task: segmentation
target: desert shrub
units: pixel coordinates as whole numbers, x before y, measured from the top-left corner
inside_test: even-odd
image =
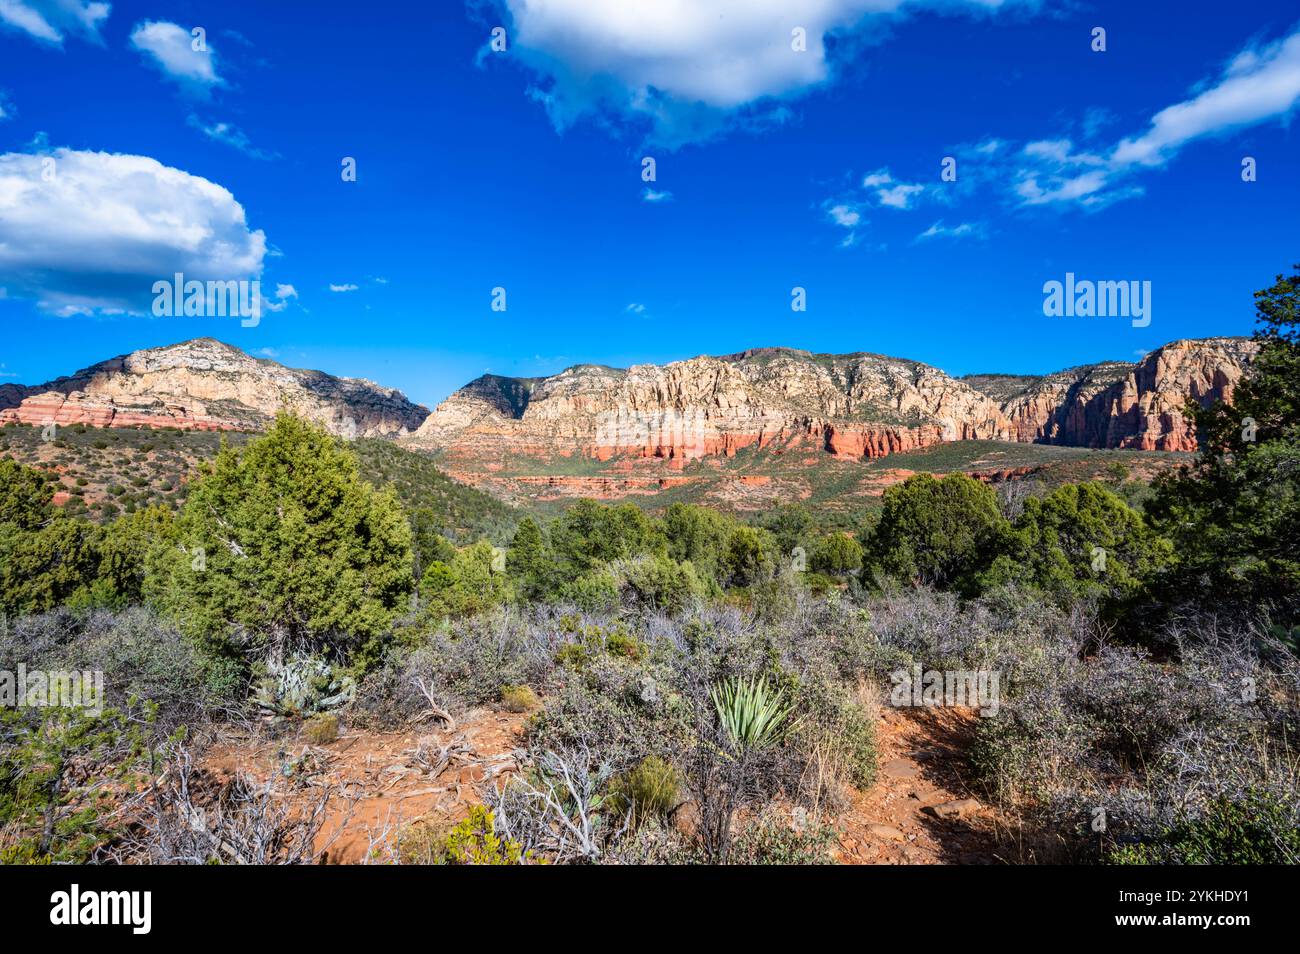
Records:
[[[303,724],[303,734],[309,743],[316,745],[326,745],[337,740],[339,733],[339,720],[337,715],[330,713],[323,713],[312,717]]]
[[[795,696],[795,708],[801,715],[799,731],[806,745],[811,749],[810,762],[815,762],[826,771],[860,789],[869,788],[876,778],[877,760],[874,699],[866,686],[856,692],[839,682],[823,678],[809,677],[799,681]]]
[[[1056,657],[1011,684],[1016,688],[994,718],[980,720],[972,761],[994,798],[1037,818],[1043,830],[1058,833],[1058,848],[1075,857],[1093,858],[1108,845],[1158,844],[1187,817],[1198,817],[1218,800],[1243,801],[1253,789],[1290,792],[1300,762],[1290,741],[1300,709],[1294,693],[1295,666],[1278,673],[1262,665],[1248,641],[1210,646],[1201,641],[1176,663],[1155,661],[1139,650],[1104,647],[1092,657]],[[1097,816],[1106,819],[1102,838],[1089,829]]]
[[[541,702],[535,691],[527,685],[506,685],[501,690],[501,704],[506,711],[518,713],[529,712],[539,707]]]
[[[589,613],[599,613],[610,612],[618,606],[621,594],[619,582],[608,568],[602,567],[563,584],[560,589],[561,599],[565,602],[570,603]]]
[[[146,736],[150,733],[148,709],[125,713],[108,707],[101,712],[63,705],[0,709],[0,833],[0,863],[87,863],[110,836],[107,819],[112,807],[107,786],[112,782],[121,782],[131,774],[136,761],[147,752]]]
[[[828,825],[810,825],[799,831],[777,821],[764,820],[747,826],[737,835],[728,860],[731,865],[821,865],[836,864],[830,852],[837,842],[836,832]]]
[[[554,667],[554,655],[561,640],[560,625],[565,613],[555,608],[537,607],[528,609],[502,609],[431,630],[423,629],[402,635],[405,643],[390,647],[378,664],[361,678],[353,708],[355,718],[369,724],[390,727],[407,722],[429,708],[422,686],[432,693],[441,705],[454,713],[500,700],[505,686],[545,686]]]
[[[1199,865],[1248,864],[1261,865],[1300,864],[1300,815],[1295,804],[1288,804],[1268,791],[1250,790],[1239,801],[1223,797],[1213,800],[1198,817],[1185,816],[1150,842],[1115,846],[1108,853],[1107,860],[1114,864],[1192,864]]]
[[[680,802],[680,775],[674,767],[660,756],[651,755],[644,758],[632,768],[614,777],[611,781],[606,801],[607,808],[618,816],[631,816],[634,824],[638,825],[652,819],[666,817]]]
[[[678,563],[665,556],[656,554],[617,561],[607,569],[617,587],[622,605],[675,614],[703,599],[708,589],[690,562]]]
[[[153,722],[157,733],[163,736],[180,726],[204,721],[210,708],[234,697],[237,687],[224,687],[208,662],[176,628],[145,608],[136,607],[118,611],[98,610],[80,613],[62,609],[13,621],[0,635],[0,669],[15,671],[20,662],[31,669],[103,672],[105,704],[125,711],[135,700],[147,700],[155,711]]]
[[[594,759],[609,764],[614,772],[623,770],[651,753],[668,757],[691,736],[688,715],[674,691],[669,674],[658,664],[601,653],[590,656],[580,668],[573,669],[557,690],[548,695],[547,706],[528,723],[525,737],[529,747],[537,751],[560,751],[580,749],[589,751]]]

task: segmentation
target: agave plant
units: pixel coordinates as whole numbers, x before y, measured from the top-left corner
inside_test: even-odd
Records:
[[[726,679],[712,687],[710,694],[723,729],[732,744],[740,751],[748,751],[765,747],[779,742],[790,729],[789,720],[793,705],[785,700],[785,688],[775,689],[766,680],[752,677],[746,680]]]

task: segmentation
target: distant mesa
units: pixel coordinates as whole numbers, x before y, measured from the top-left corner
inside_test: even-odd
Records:
[[[457,470],[473,470],[472,461],[499,461],[528,456],[577,459],[654,458],[680,470],[690,462],[715,456],[731,457],[748,448],[830,455],[839,459],[875,458],[959,440],[996,440],[1097,448],[1190,451],[1196,447],[1194,426],[1183,414],[1187,401],[1228,400],[1257,349],[1249,338],[1222,337],[1177,341],[1151,352],[1139,363],[1103,362],[1041,376],[983,374],[957,379],[923,363],[868,353],[832,355],[782,348],[755,349],[720,357],[699,357],[663,365],[638,365],[625,370],[583,365],[546,378],[480,377],[449,397],[403,442],[442,453]]]
[[[435,452],[458,473],[490,472],[524,459],[568,462],[560,470],[577,468],[580,461],[658,460],[671,472],[708,458],[726,459],[749,449],[796,455],[789,460],[870,459],[961,440],[994,440],[1095,448],[1190,451],[1196,447],[1194,427],[1184,414],[1186,403],[1229,399],[1257,350],[1250,338],[1222,337],[1172,342],[1135,362],[1100,362],[1041,376],[982,374],[956,378],[924,363],[869,353],[831,355],[784,348],[757,348],[735,354],[621,369],[586,364],[539,379],[484,375],[454,393],[431,412],[394,390],[364,380],[284,367],[208,337],[131,353],[42,385],[0,385],[0,422],[83,424],[105,427],[174,427],[192,430],[259,430],[285,406],[343,435],[399,439],[406,446]]]

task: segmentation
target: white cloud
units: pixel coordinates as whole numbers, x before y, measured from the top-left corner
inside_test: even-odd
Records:
[[[643,201],[650,203],[659,203],[671,201],[673,197],[672,191],[657,191],[647,186],[642,193]]]
[[[1208,136],[1222,135],[1253,125],[1289,117],[1300,104],[1300,27],[1289,35],[1262,47],[1250,47],[1235,56],[1217,79],[1199,84],[1197,95],[1156,112],[1145,132],[1122,139],[1109,149],[1078,152],[1070,139],[1046,140],[1028,144],[1021,152],[1023,164],[1014,174],[1014,193],[1024,205],[1076,204],[1094,210],[1145,191],[1130,180],[1143,170],[1165,166],[1189,143]],[[1096,121],[1085,117],[1084,126],[1096,129]]]
[[[351,283],[339,284],[330,283],[328,287],[331,292],[338,293],[345,293],[357,291],[359,286]]]
[[[639,303],[632,303],[627,305],[625,311],[630,314],[641,315],[646,312],[646,305]]]
[[[882,206],[906,210],[911,203],[912,198],[925,190],[923,185],[901,183],[889,188],[877,191],[877,196]]]
[[[916,241],[923,241],[935,238],[959,238],[969,236],[979,237],[983,235],[983,230],[980,226],[970,223],[962,223],[952,227],[946,227],[941,220],[936,222],[926,230],[917,236]]]
[[[848,228],[856,227],[861,220],[861,215],[858,210],[847,204],[841,203],[833,206],[828,210],[828,214],[836,225]]]
[[[130,37],[131,45],[145,57],[146,61],[174,80],[185,90],[204,93],[210,88],[225,85],[216,68],[216,55],[205,42],[205,50],[193,50],[194,39],[190,31],[174,23],[163,21],[144,21],[135,26]]]
[[[900,182],[896,181],[887,167],[866,175],[862,180],[862,187],[875,195],[877,202],[883,206],[903,210],[909,209],[914,198],[925,191],[926,187],[920,184]]]
[[[196,115],[190,114],[187,118],[187,124],[212,140],[232,147],[253,159],[268,160],[279,158],[277,153],[269,152],[253,146],[252,142],[242,130],[226,122],[206,122]]]
[[[71,33],[91,42],[101,42],[100,29],[112,9],[108,3],[79,0],[0,0],[0,25],[26,34],[33,39],[61,47],[67,34]]]
[[[291,284],[277,283],[274,299],[268,299],[263,296],[260,300],[262,309],[273,313],[282,312],[287,309],[290,299],[295,299],[299,297],[295,287]]]
[[[1110,159],[1117,166],[1132,164],[1161,165],[1186,143],[1205,136],[1214,135],[1288,115],[1300,101],[1300,28],[1289,36],[1261,48],[1248,48],[1235,56],[1218,82],[1192,98],[1163,109],[1153,117],[1150,127],[1143,135],[1120,141]]]
[[[14,296],[35,299],[41,308],[58,313],[149,313],[154,280],[170,280],[175,272],[183,272],[187,280],[240,280],[260,277],[267,248],[264,232],[248,228],[244,209],[226,188],[144,156],[60,149],[44,154],[10,153],[0,155],[0,279]]]
[[[12,102],[4,92],[0,90],[0,121],[13,118],[16,114],[16,109],[13,107]]]
[[[778,99],[794,97],[829,80],[832,70],[825,43],[827,35],[896,21],[902,7],[985,12],[1012,5],[1036,6],[1039,0],[698,0],[658,0],[652,3],[591,2],[587,0],[494,0],[508,14],[511,58],[520,60],[542,79],[528,94],[546,107],[557,130],[565,129],[584,116],[629,118],[649,127],[651,140],[671,147],[708,138],[737,123],[785,120]],[[803,29],[806,48],[796,50],[793,30]]]

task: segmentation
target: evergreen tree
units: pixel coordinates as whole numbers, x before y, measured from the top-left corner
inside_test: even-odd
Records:
[[[992,558],[1008,526],[999,511],[995,491],[965,474],[953,473],[940,480],[929,474],[918,474],[886,490],[881,517],[872,535],[865,563],[869,575],[974,592],[977,575]]]
[[[177,524],[177,545],[162,549],[152,563],[148,586],[156,601],[176,617],[181,625],[219,650],[252,653],[318,649],[325,640],[339,647],[354,647],[381,634],[406,606],[412,587],[411,532],[392,490],[379,491],[360,479],[355,456],[321,428],[283,412],[264,436],[249,442],[242,450],[225,445],[204,475],[195,482]]]
[[[1273,285],[1256,293],[1259,353],[1236,390],[1230,405],[1221,401],[1205,409],[1192,408],[1198,427],[1199,452],[1195,464],[1158,483],[1156,498],[1146,507],[1156,527],[1173,540],[1174,564],[1153,582],[1152,594],[1165,605],[1194,605],[1234,613],[1269,613],[1283,631],[1300,625],[1300,442],[1300,264],[1292,276],[1279,275]]]

